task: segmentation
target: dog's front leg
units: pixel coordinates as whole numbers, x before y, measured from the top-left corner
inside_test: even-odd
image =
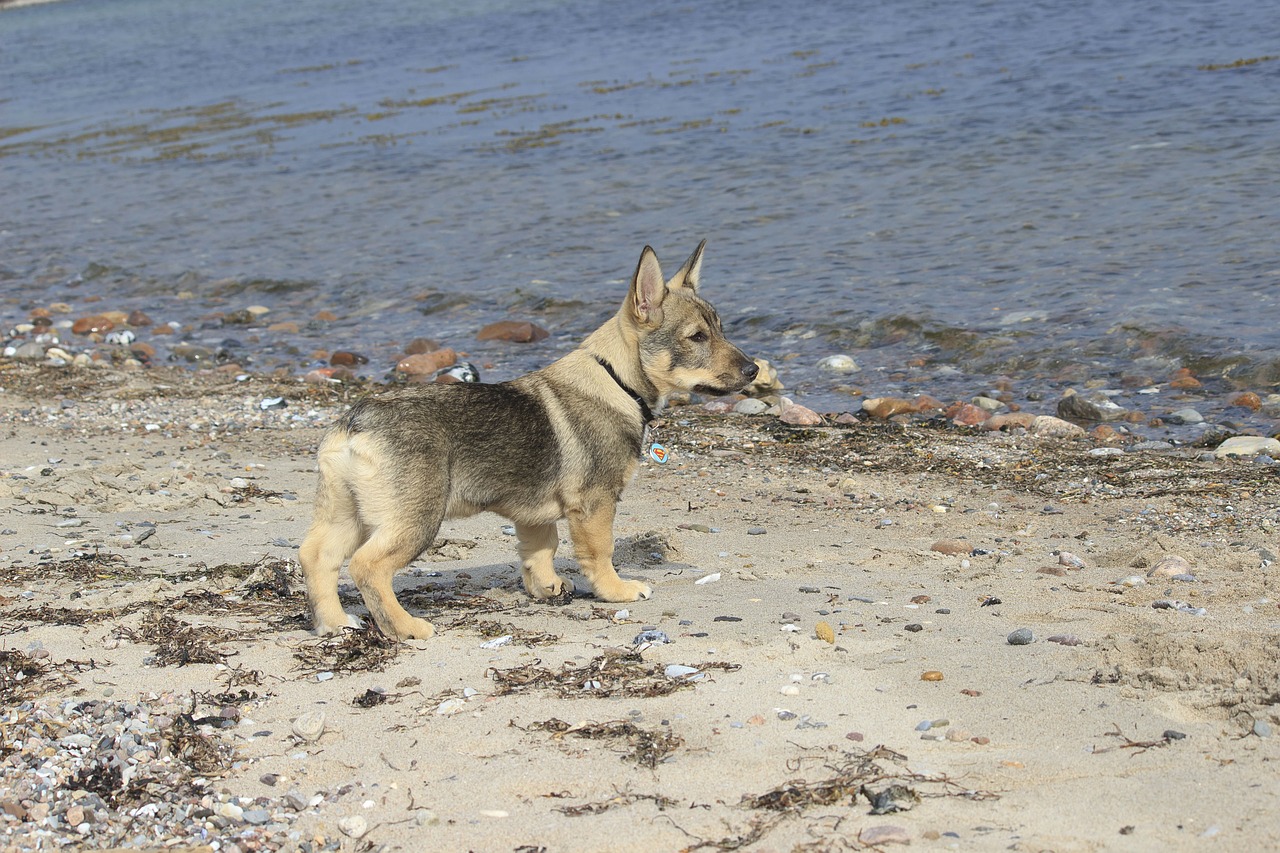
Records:
[[[572,581],[559,576],[554,570],[554,557],[558,544],[558,529],[555,522],[538,525],[515,524],[515,529],[519,541],[518,552],[522,561],[522,574],[524,586],[530,596],[539,600],[561,596],[567,590],[572,593],[574,586]]]
[[[569,509],[567,516],[576,556],[581,570],[588,580],[598,598],[612,603],[648,599],[651,595],[651,587],[639,581],[620,579],[611,563],[614,546],[613,523],[616,505],[612,502],[604,502],[593,507]]]

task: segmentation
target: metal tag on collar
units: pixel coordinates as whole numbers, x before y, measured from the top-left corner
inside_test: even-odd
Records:
[[[668,450],[662,445],[658,443],[654,443],[649,447],[648,454],[649,458],[655,462],[663,465],[668,459]]]

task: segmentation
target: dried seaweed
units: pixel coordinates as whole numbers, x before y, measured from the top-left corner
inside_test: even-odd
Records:
[[[958,796],[975,800],[996,799],[998,795],[990,792],[967,789],[943,775],[929,776],[916,773],[905,767],[906,756],[880,745],[868,751],[856,750],[843,752],[838,762],[826,766],[832,776],[815,782],[798,779],[790,780],[759,795],[746,795],[741,799],[744,807],[778,812],[799,813],[813,806],[831,806],[845,801],[852,806],[860,793],[872,806],[872,814],[881,814],[910,809],[923,796]],[[889,780],[893,784],[880,791],[874,791],[870,786]],[[921,786],[939,787],[942,791],[921,793]]]
[[[667,677],[662,664],[648,664],[635,652],[609,651],[582,665],[565,662],[557,672],[538,665],[540,661],[509,669],[490,669],[488,673],[497,686],[496,695],[511,695],[537,689],[551,690],[561,697],[609,697],[648,698],[668,695],[678,690],[693,687],[695,683],[687,679]],[[739,665],[723,662],[699,663],[699,670],[717,669],[729,672],[738,669]]]
[[[622,754],[623,760],[631,761],[653,770],[671,753],[683,745],[683,738],[668,730],[647,730],[630,721],[618,720],[601,723],[588,722],[572,725],[555,718],[533,723],[525,730],[550,732],[558,740],[570,735],[579,738],[595,740],[624,740],[628,747]]]
[[[615,788],[615,796],[606,800],[573,806],[558,807],[554,810],[570,817],[599,814],[615,808],[627,806],[643,801],[649,801],[654,803],[660,811],[678,805],[678,801],[658,794],[645,794],[622,791]]]
[[[511,623],[503,623],[495,621],[482,621],[475,625],[482,636],[490,639],[503,636],[512,636],[512,643],[527,647],[543,646],[553,644],[561,640],[560,636],[546,632],[540,632],[523,629]]]
[[[357,629],[344,629],[341,634],[333,637],[324,637],[304,642],[294,651],[294,658],[299,662],[298,667],[305,675],[313,675],[321,671],[340,672],[357,672],[380,671],[399,654],[400,644],[395,640],[387,637],[369,622],[364,627]]]
[[[144,576],[143,569],[129,564],[125,557],[119,554],[101,551],[79,552],[70,558],[54,562],[46,558],[41,559],[37,565],[30,567],[14,566],[10,580],[21,581],[39,578],[48,579],[51,575],[60,574],[69,579],[85,582],[103,580],[137,580]]]
[[[222,663],[230,653],[216,648],[212,645],[234,639],[238,636],[235,632],[208,626],[196,626],[173,617],[156,608],[146,616],[137,630],[122,628],[116,634],[136,643],[148,643],[154,645],[154,663],[158,666],[176,665],[181,666],[193,663]]]

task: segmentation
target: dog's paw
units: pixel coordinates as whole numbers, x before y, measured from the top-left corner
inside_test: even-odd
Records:
[[[563,578],[557,575],[551,584],[539,584],[526,578],[525,587],[530,596],[537,600],[558,599],[562,598],[566,599],[571,598],[575,590],[575,585],[571,579]]]
[[[628,602],[651,598],[653,590],[646,584],[640,581],[618,579],[617,581],[608,585],[602,584],[596,587],[595,593],[598,598],[610,602]]]
[[[434,628],[430,623],[423,619],[411,617],[407,620],[396,624],[393,633],[399,640],[423,640],[431,638],[434,634]]]
[[[315,633],[319,636],[331,636],[341,634],[343,630],[349,628],[359,630],[364,627],[363,621],[358,617],[343,612],[341,619],[332,622],[326,621],[317,621],[314,628]]]

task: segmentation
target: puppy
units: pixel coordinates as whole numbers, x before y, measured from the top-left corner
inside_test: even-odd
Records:
[[[402,639],[431,637],[432,624],[409,614],[395,599],[392,577],[431,545],[443,520],[490,510],[514,521],[525,589],[536,600],[571,594],[574,584],[556,573],[557,521],[567,519],[579,567],[597,597],[615,603],[651,597],[651,589],[641,581],[620,579],[612,564],[615,507],[640,460],[647,425],[674,390],[720,395],[740,390],[757,377],[758,365],[724,337],[718,314],[698,293],[705,240],[668,281],[652,248],[645,246],[621,309],[575,350],[547,367],[505,383],[413,386],[362,400],[345,413],[322,440],[318,455],[320,477],[313,521],[299,551],[316,632],[327,635],[361,623],[343,611],[338,596],[339,569],[350,557],[349,571],[376,625],[386,635]]]

